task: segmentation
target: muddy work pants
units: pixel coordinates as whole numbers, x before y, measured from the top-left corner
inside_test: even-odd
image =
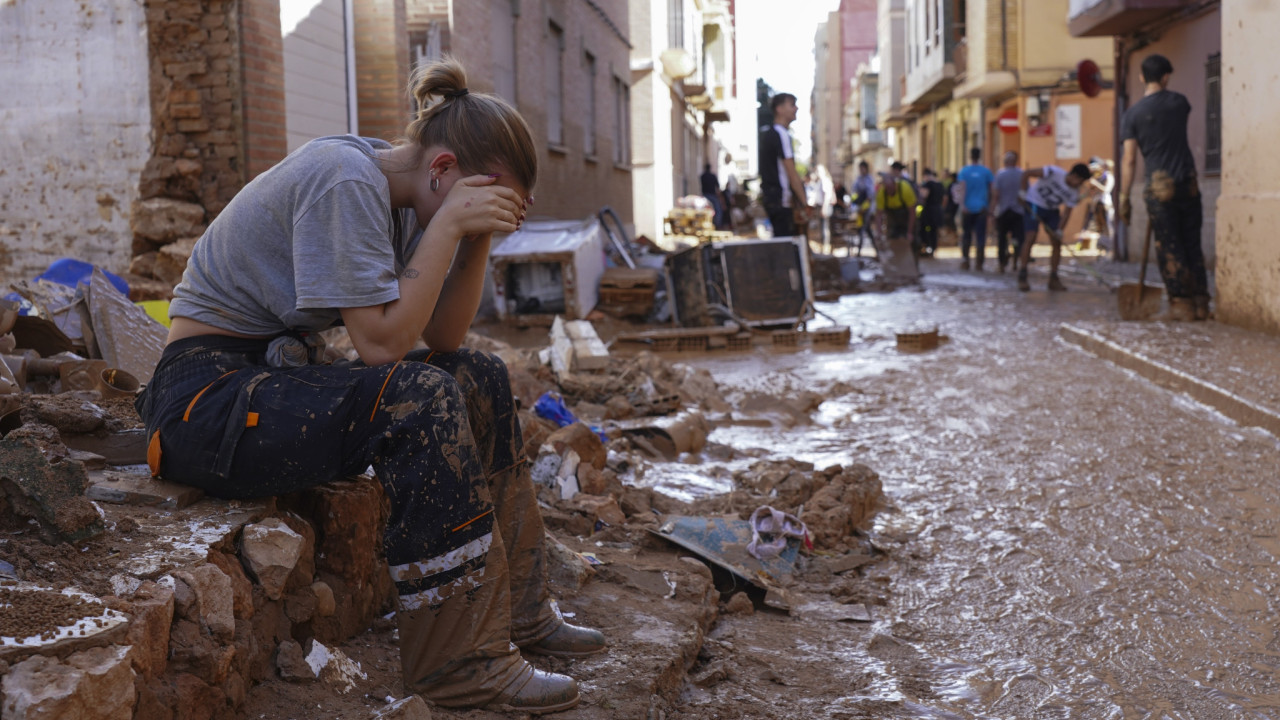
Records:
[[[1169,298],[1208,297],[1207,276],[1201,241],[1202,203],[1197,180],[1194,176],[1180,181],[1172,181],[1165,174],[1163,178],[1154,177],[1149,180],[1144,191],[1144,198],[1152,227],[1159,268]]]
[[[204,335],[169,344],[137,408],[147,425],[152,469],[167,480],[195,486],[218,498],[254,498],[297,491],[373,467],[391,505],[384,537],[385,553],[399,594],[402,656],[407,686],[440,704],[479,704],[528,669],[512,642],[524,645],[547,637],[562,622],[547,594],[543,532],[505,364],[490,354],[465,349],[452,353],[413,352],[401,362],[373,367],[358,364],[273,368],[264,363],[265,342]]]

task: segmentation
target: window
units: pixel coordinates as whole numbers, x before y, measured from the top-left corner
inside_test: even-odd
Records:
[[[629,87],[625,81],[615,75],[612,82],[614,99],[614,149],[613,158],[615,163],[619,165],[629,165],[631,161],[630,99],[629,94]]]
[[[597,137],[596,133],[597,119],[597,62],[595,56],[589,52],[585,52],[584,59],[587,87],[586,99],[587,103],[584,132],[584,151],[587,156],[595,156],[597,152]]]
[[[494,89],[496,94],[509,102],[512,106],[516,106],[516,18],[512,0],[490,0],[491,14],[491,31],[490,38],[493,56],[494,70]]]
[[[1204,166],[1205,173],[1221,173],[1221,88],[1220,53],[1215,53],[1209,57],[1206,66],[1206,140]]]
[[[548,142],[554,145],[564,145],[563,115],[564,83],[563,68],[564,34],[562,29],[552,21],[549,25],[546,53],[547,71],[547,100]]]
[[[669,20],[668,24],[669,34],[669,47],[674,48],[682,48],[685,46],[684,39],[684,4],[683,0],[668,0]]]

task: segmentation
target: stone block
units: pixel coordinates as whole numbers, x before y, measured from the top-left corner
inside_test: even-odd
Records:
[[[276,654],[275,663],[278,674],[283,679],[295,682],[309,682],[317,679],[317,673],[308,663],[302,647],[298,642],[289,639],[280,643]]]
[[[615,499],[610,496],[597,496],[580,494],[573,499],[573,504],[590,518],[611,525],[623,525],[627,519]]]
[[[336,609],[336,602],[332,588],[326,583],[322,581],[317,581],[309,587],[316,600],[316,605],[315,614],[321,617],[325,617],[333,615]]]
[[[129,720],[133,717],[136,700],[134,685],[135,675],[129,659],[130,646],[112,646],[86,650],[69,656],[64,662],[41,656],[33,657],[13,665],[0,681],[0,688],[3,692],[3,703],[0,707],[0,717],[26,720]]]
[[[176,285],[181,279],[198,237],[189,237],[176,240],[162,247],[158,253],[152,273],[159,280]]]
[[[235,633],[234,612],[234,598],[230,578],[216,566],[208,563],[191,568],[177,571],[173,575],[187,584],[195,595],[194,609],[197,615],[200,626],[216,639],[224,642],[231,640]]]
[[[208,561],[219,568],[230,580],[232,589],[234,618],[243,619],[253,618],[254,610],[252,591],[252,584],[247,577],[241,564],[237,558],[227,553],[211,550],[208,556]]]
[[[298,562],[305,544],[303,536],[291,529],[288,524],[277,518],[269,518],[261,522],[246,526],[241,534],[241,555],[245,564],[271,600],[279,600],[283,595],[286,583]]]
[[[169,198],[153,198],[136,202],[133,206],[131,214],[131,231],[137,236],[157,245],[165,244],[184,237],[196,237],[203,233],[204,229],[205,210],[202,206]]]
[[[154,251],[149,251],[136,256],[131,261],[129,268],[129,272],[136,275],[147,277],[152,276],[152,272],[155,264],[158,253]]]
[[[553,446],[557,453],[563,454],[564,450],[570,448],[577,453],[582,462],[588,463],[600,471],[604,468],[607,457],[607,451],[601,439],[586,425],[579,422],[562,427],[551,434],[543,443]]]
[[[7,507],[9,512],[34,520],[47,540],[55,542],[77,542],[96,536],[104,530],[105,525],[98,511],[83,495],[87,482],[87,473],[81,463],[68,460],[48,461],[36,439],[24,437],[22,427],[0,440],[0,509]]]
[[[142,506],[152,506],[168,510],[181,509],[189,506],[204,495],[201,490],[187,486],[155,480],[145,473],[130,473],[106,471],[100,475],[96,474],[84,495],[91,500],[115,504]]]
[[[133,616],[125,640],[134,647],[133,660],[135,670],[145,678],[158,677],[166,672],[170,642],[170,631],[174,616],[174,594],[171,588],[147,581],[125,602],[124,610]]]
[[[588,582],[594,571],[588,562],[578,553],[567,547],[552,536],[548,534],[545,540],[545,546],[547,554],[548,580],[553,583],[572,592],[577,592]]]

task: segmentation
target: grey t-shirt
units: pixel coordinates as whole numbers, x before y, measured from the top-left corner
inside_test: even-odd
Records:
[[[998,194],[998,203],[994,212],[998,216],[1011,209],[1018,214],[1023,214],[1024,210],[1020,195],[1023,171],[1016,167],[1004,167],[995,176],[994,186]]]
[[[422,234],[412,209],[392,211],[387,180],[377,165],[373,151],[392,147],[384,141],[345,135],[315,138],[243,187],[197,242],[170,307],[170,317],[185,317],[233,332],[266,336],[286,331],[320,331],[341,323],[339,308],[376,305],[399,298],[398,278]]]

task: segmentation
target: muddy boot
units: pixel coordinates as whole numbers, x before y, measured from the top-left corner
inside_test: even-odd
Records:
[[[1028,292],[1030,288],[1027,271],[1025,267],[1018,272],[1017,285],[1018,289],[1023,292]]]
[[[1195,310],[1191,299],[1180,297],[1170,297],[1168,300],[1168,306],[1166,312],[1155,318],[1157,321],[1168,322],[1189,322],[1195,320]]]
[[[1048,283],[1048,290],[1053,291],[1067,291],[1068,288],[1061,282],[1057,274],[1051,274]]]
[[[965,257],[962,261],[960,266],[960,270],[966,271],[970,270],[970,261],[968,257]]]
[[[559,625],[548,635],[536,640],[516,641],[521,650],[535,654],[566,658],[584,657],[602,652],[606,649],[606,640],[602,633],[593,629],[573,625],[565,622],[554,600],[548,604],[559,620]]]
[[[484,555],[484,564],[449,583],[421,593],[400,596],[398,618],[403,678],[407,690],[444,707],[487,707],[501,710],[514,709],[533,714],[559,711],[575,705],[580,700],[575,680],[566,676],[538,671],[527,663],[510,640],[509,585],[504,547],[496,531]]]
[[[1193,296],[1191,300],[1193,312],[1193,320],[1198,321],[1213,319],[1214,316],[1210,309],[1210,297],[1206,295],[1200,296]]]

